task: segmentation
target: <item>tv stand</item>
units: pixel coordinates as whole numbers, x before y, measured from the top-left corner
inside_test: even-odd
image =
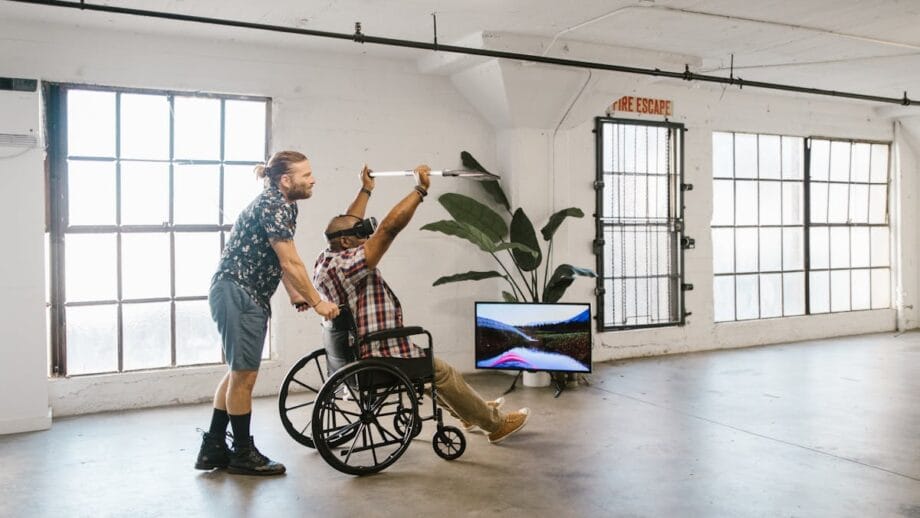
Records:
[[[567,387],[568,381],[568,373],[564,372],[550,372],[551,379],[551,383],[554,389],[554,398],[558,398]],[[508,389],[502,393],[503,396],[515,390],[517,382],[522,376],[524,372],[523,370],[519,370]],[[576,383],[578,384],[591,385],[584,374],[576,374]]]
[[[567,384],[567,377],[565,373],[551,373],[551,378],[554,389],[554,398],[558,398],[565,389]]]
[[[514,378],[512,383],[508,389],[502,394],[503,396],[515,390],[517,381],[521,378],[523,374],[523,370],[519,370],[515,377]]]

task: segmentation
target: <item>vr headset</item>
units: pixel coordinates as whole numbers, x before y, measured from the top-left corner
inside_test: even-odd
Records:
[[[377,227],[377,219],[372,217],[358,221],[352,228],[331,232],[326,232],[325,235],[328,241],[329,240],[339,237],[350,236],[355,236],[361,239],[367,238],[374,233]]]

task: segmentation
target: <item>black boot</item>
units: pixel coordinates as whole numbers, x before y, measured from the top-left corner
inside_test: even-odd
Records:
[[[224,435],[218,435],[205,432],[203,434],[202,443],[198,455],[195,468],[201,470],[210,470],[216,468],[226,468],[230,461],[230,451],[226,443],[226,439]]]
[[[273,461],[259,452],[254,443],[252,436],[246,441],[241,444],[235,444],[234,449],[231,454],[228,469],[229,473],[261,476],[280,475],[285,473],[286,469],[283,464]]]

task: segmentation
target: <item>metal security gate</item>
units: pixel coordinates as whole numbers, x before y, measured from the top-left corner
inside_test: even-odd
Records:
[[[690,288],[683,284],[683,247],[693,247],[693,240],[683,236],[683,189],[689,187],[682,184],[683,125],[677,123],[607,118],[596,118],[597,158],[597,221],[595,248],[598,275],[597,286],[598,330],[611,330],[684,324],[683,288]]]

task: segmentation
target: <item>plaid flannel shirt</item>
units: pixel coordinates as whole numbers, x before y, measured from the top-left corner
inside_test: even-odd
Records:
[[[314,265],[313,278],[314,287],[328,300],[341,305],[346,303],[355,318],[358,335],[363,336],[369,333],[403,326],[403,317],[401,305],[395,294],[385,281],[377,268],[368,268],[365,257],[365,247],[361,246],[337,252],[327,249],[320,253]],[[363,344],[359,352],[360,358],[377,357],[392,357],[415,358],[424,356],[424,350],[414,345],[406,338],[400,338]]]

